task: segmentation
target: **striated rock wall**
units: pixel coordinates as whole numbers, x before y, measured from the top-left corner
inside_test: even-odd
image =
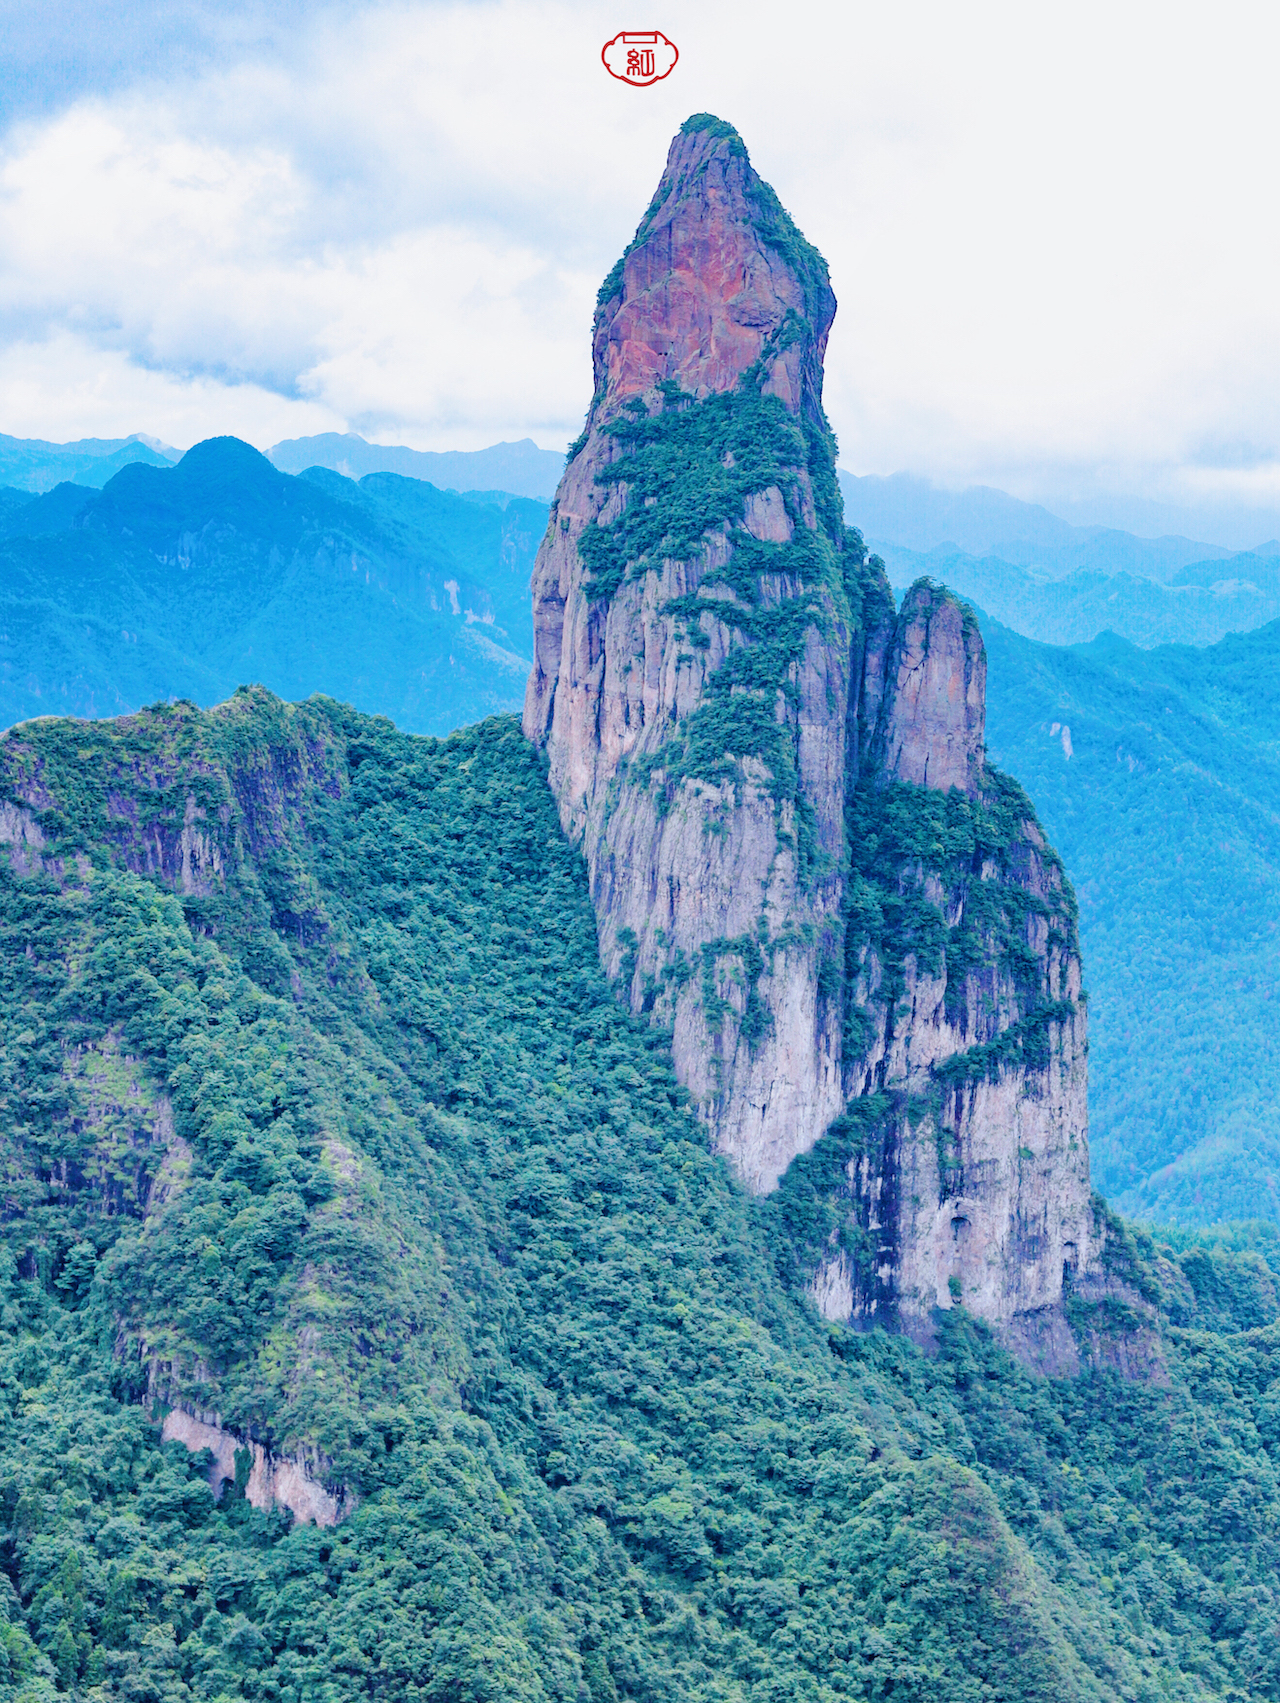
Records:
[[[844,1079],[847,1107],[876,1112],[877,1127],[846,1163],[843,1188],[851,1233],[825,1249],[810,1286],[816,1303],[830,1319],[895,1319],[920,1338],[931,1336],[933,1311],[962,1303],[1046,1369],[1071,1370],[1076,1358],[1062,1312],[1063,1285],[1082,1278],[1096,1258],[1087,1141],[1087,1025],[1073,895],[1021,789],[985,766],[983,744],[985,654],[973,615],[942,589],[923,581],[912,588],[869,671],[883,676],[874,736],[851,797]]]
[[[986,655],[974,615],[945,592],[924,580],[913,587],[904,600],[885,660],[883,694],[874,759],[881,783],[895,780],[946,791],[953,787],[973,796],[979,790],[984,746]]]
[[[847,1143],[830,1238],[811,1259],[811,1293],[829,1318],[894,1320],[927,1338],[935,1310],[962,1301],[1045,1364],[1067,1364],[1062,1283],[1091,1262],[1084,1029],[1073,899],[1022,793],[984,766],[985,654],[974,616],[940,587],[921,581],[896,611],[882,567],[843,521],[821,395],[823,354],[835,306],[824,266],[753,171],[736,132],[703,114],[683,127],[634,241],[600,291],[593,338],[595,393],[584,432],[571,453],[533,574],[535,655],[523,712],[526,735],[544,747],[562,824],[586,858],[603,962],[633,1010],[671,1028],[675,1064],[720,1150],[754,1192],[769,1193],[819,1141]]]

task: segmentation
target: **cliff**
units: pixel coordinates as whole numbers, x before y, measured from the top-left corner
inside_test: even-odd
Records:
[[[705,116],[684,126],[635,241],[602,289],[593,338],[595,395],[585,432],[565,472],[534,572],[535,659],[526,697],[525,733],[546,745],[562,824],[586,855],[604,965],[624,982],[629,1003],[673,1029],[677,1070],[698,1101],[715,1139],[754,1189],[772,1188],[794,1152],[812,1144],[841,1107],[838,979],[823,970],[838,949],[844,798],[843,732],[849,707],[850,608],[842,581],[842,531],[830,436],[821,412],[821,357],[835,305],[824,266],[753,171],[736,133]]]
[[[544,747],[563,828],[586,857],[602,962],[633,1010],[670,1029],[676,1069],[720,1150],[754,1193],[773,1191],[797,1156],[848,1137],[850,1107],[862,1142],[835,1182],[836,1221],[810,1272],[813,1295],[831,1318],[895,1317],[917,1336],[958,1299],[1048,1364],[1071,1364],[1062,1290],[1092,1259],[1085,1094],[1085,1027],[1073,896],[1023,794],[984,764],[985,655],[973,616],[946,592],[922,581],[896,612],[882,566],[844,523],[822,397],[822,360],[835,307],[824,261],[801,236],[727,124],[702,114],[683,126],[636,237],[600,291],[593,334],[594,394],[585,429],[570,455],[533,574],[535,653],[523,714],[526,736]]]

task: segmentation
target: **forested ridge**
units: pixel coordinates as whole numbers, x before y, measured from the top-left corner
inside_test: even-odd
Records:
[[[1202,649],[1176,644],[1145,652],[1112,634],[1069,649],[1036,644],[983,620],[990,670],[987,734],[992,758],[1023,782],[1077,886],[1090,999],[1090,1113],[1094,1179],[1119,1208],[1144,1219],[1194,1225],[1256,1217],[1280,1218],[1278,1101],[1280,1064],[1274,1043],[1280,948],[1280,621]]]
[[[417,730],[439,733],[518,703],[530,656],[528,573],[547,519],[547,505],[494,492],[470,499],[394,473],[371,473],[358,482],[322,467],[287,476],[245,442],[222,437],[195,445],[176,466],[127,465],[100,492],[67,482],[36,498],[0,491],[0,725],[48,712],[92,717],[133,711],[154,699],[184,696],[215,704],[245,679],[262,680],[288,698],[301,698],[320,687]]]
[[[0,1116],[6,1200],[0,1266],[0,1697],[641,1700],[1270,1698],[1280,1696],[1279,1259],[1272,1241],[1150,1240],[1106,1215],[1112,1296],[1074,1314],[1091,1369],[1074,1381],[1023,1372],[960,1307],[943,1317],[934,1358],[897,1336],[825,1325],[794,1285],[785,1195],[753,1202],[713,1156],[671,1072],[665,1036],[625,1015],[600,971],[583,867],[563,839],[538,756],[506,717],[434,741],[317,698],[292,709],[257,688],[206,714],[179,702],[116,723],[28,723],[0,741]],[[158,1419],[179,1398],[282,1456],[301,1450],[350,1511],[330,1530],[248,1505],[242,1468],[215,1504],[203,1456],[159,1439]]]

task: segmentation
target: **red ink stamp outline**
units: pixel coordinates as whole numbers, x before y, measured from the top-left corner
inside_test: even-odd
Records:
[[[612,77],[635,86],[649,86],[669,75],[679,58],[677,47],[660,31],[628,31],[619,33],[603,46],[601,60]]]

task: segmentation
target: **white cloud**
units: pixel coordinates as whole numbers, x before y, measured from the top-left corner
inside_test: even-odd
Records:
[[[793,4],[789,9],[689,0],[664,24],[682,53],[672,77],[646,90],[621,86],[599,64],[600,44],[620,27],[614,4],[485,0],[318,12],[296,24],[287,46],[238,51],[186,78],[139,83],[10,131],[0,179],[0,327],[23,351],[25,411],[20,424],[8,392],[2,431],[145,431],[185,442],[172,424],[131,411],[148,403],[200,436],[242,402],[241,435],[259,440],[275,409],[433,448],[528,435],[553,445],[575,434],[590,393],[588,335],[594,287],[627,240],[656,181],[670,136],[690,111],[713,109],[739,125],[758,166],[829,260],[841,305],[828,357],[828,404],[849,467],[1006,484],[1031,496],[1118,486],[1186,500],[1280,496],[1280,337],[1273,297],[1280,252],[1269,181],[1280,125],[1269,84],[1278,26],[1264,7],[1103,6]],[[1211,445],[1249,444],[1249,467],[1217,466]],[[98,376],[67,384],[73,346]],[[42,401],[36,347],[51,350]]]
[[[3,430],[12,436],[41,438],[61,442],[87,437],[122,437],[137,432],[181,449],[209,436],[235,435],[264,448],[284,438],[345,429],[344,419],[315,401],[289,399],[255,384],[228,384],[202,375],[189,376],[145,368],[119,350],[104,349],[84,336],[59,331],[41,342],[13,342],[0,350],[0,396],[4,398]]]

